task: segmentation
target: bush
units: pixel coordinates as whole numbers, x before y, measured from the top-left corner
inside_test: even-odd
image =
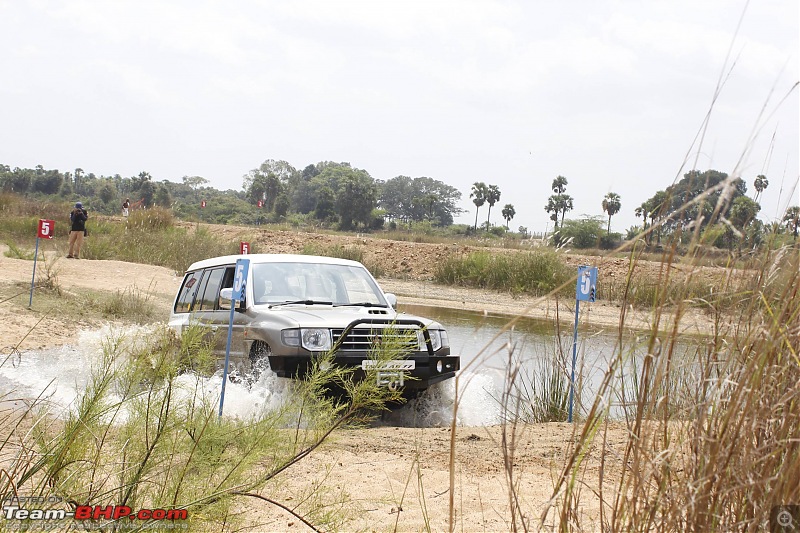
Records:
[[[450,257],[438,265],[435,275],[436,281],[442,283],[538,295],[543,295],[564,283],[571,275],[571,269],[565,265],[558,253],[550,250],[526,253],[504,254],[497,255],[482,251],[459,257]]]
[[[133,228],[147,230],[162,230],[174,226],[174,218],[171,210],[160,207],[156,207],[151,209],[135,210],[130,213],[127,222],[129,228]]]
[[[600,246],[601,237],[605,234],[605,230],[603,220],[599,217],[587,217],[579,220],[565,220],[554,236],[558,243],[563,244],[568,243],[568,245],[574,248],[594,248]]]
[[[370,216],[369,230],[378,230],[383,229],[385,221],[385,211],[381,209],[373,209]]]
[[[617,248],[622,245],[622,234],[615,232],[608,234],[604,235],[600,238],[599,247],[604,250],[612,250]]]

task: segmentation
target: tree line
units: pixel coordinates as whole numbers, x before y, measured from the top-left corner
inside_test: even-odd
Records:
[[[452,225],[455,217],[464,211],[457,206],[463,194],[455,188],[431,177],[412,177],[401,175],[385,181],[372,178],[366,170],[356,168],[345,162],[318,162],[298,170],[285,161],[269,159],[243,176],[242,189],[221,191],[208,186],[209,180],[199,176],[184,176],[179,184],[166,180],[156,181],[146,170],[129,177],[96,175],[79,168],[64,173],[37,165],[34,169],[14,168],[0,164],[0,189],[28,195],[59,196],[70,200],[81,198],[96,211],[107,214],[118,213],[125,197],[141,207],[162,206],[172,208],[178,217],[218,223],[254,224],[285,221],[289,217],[345,230],[382,228],[387,220],[390,225],[426,222],[433,226],[446,227]],[[659,244],[664,236],[692,231],[709,232],[708,240],[717,246],[730,247],[750,243],[757,246],[767,231],[777,232],[786,228],[797,238],[800,206],[789,207],[781,221],[766,225],[756,218],[762,206],[757,202],[770,183],[766,176],[758,174],[753,183],[755,195],[747,197],[747,186],[741,178],[727,182],[727,174],[714,170],[692,171],[685,174],[681,180],[656,193],[634,209],[636,216],[642,218],[642,225],[630,228],[625,237],[631,238],[643,232],[648,243]],[[611,233],[611,220],[622,208],[621,195],[609,191],[599,204],[607,218],[605,236],[600,235],[599,221],[568,221],[565,214],[573,210],[574,198],[567,193],[568,179],[560,174],[551,183],[552,194],[544,207],[554,224],[554,234],[560,239],[591,226],[591,234],[612,243],[622,239],[622,235]],[[477,231],[480,207],[488,206],[486,220],[480,227],[499,234],[506,230],[517,213],[513,204],[506,203],[500,213],[506,222],[505,230],[490,224],[492,211],[503,195],[498,185],[477,181],[472,186],[469,196],[476,208],[472,231]],[[518,231],[525,236],[527,229],[521,226]]]
[[[94,175],[78,168],[73,172],[46,170],[39,164],[35,169],[13,168],[0,164],[0,189],[26,195],[60,196],[72,200],[80,198],[98,212],[108,214],[119,212],[123,200],[128,197],[136,206],[147,207],[160,206],[173,208],[179,217],[198,218],[209,222],[252,224],[282,221],[292,215],[307,221],[346,230],[379,228],[387,221],[403,224],[425,221],[434,226],[448,227],[462,211],[458,206],[462,194],[455,188],[431,177],[410,177],[401,175],[385,181],[373,179],[367,171],[353,167],[349,163],[323,162],[308,165],[300,172],[285,161],[269,159],[243,176],[242,190],[220,191],[208,186],[210,181],[200,176],[184,176],[179,183],[163,180],[157,183],[146,170],[132,177]]]
[[[336,225],[343,230],[380,227],[387,220],[403,223],[427,221],[436,226],[450,226],[461,211],[457,204],[462,195],[456,188],[429,177],[413,178],[401,175],[385,181],[373,179],[366,170],[356,168],[347,163],[322,162],[308,165],[300,172],[284,161],[267,160],[244,177],[243,188],[249,201],[281,216],[293,213],[308,216],[322,223]]]
[[[704,171],[693,170],[683,175],[681,180],[654,194],[634,210],[635,215],[642,218],[644,225],[631,227],[625,236],[628,240],[642,233],[645,243],[659,245],[663,236],[702,234],[704,242],[723,248],[759,246],[767,233],[779,233],[786,228],[797,239],[800,222],[800,206],[789,207],[781,220],[766,225],[756,217],[761,209],[758,199],[770,183],[765,175],[757,175],[753,182],[755,193],[752,198],[747,196],[747,185],[741,177],[729,181],[726,173],[711,169]],[[605,236],[600,234],[598,221],[593,217],[579,221],[565,221],[565,214],[573,209],[573,197],[566,193],[567,179],[559,174],[550,185],[553,192],[544,208],[554,223],[554,239],[558,244],[569,238],[578,241],[578,247],[602,246],[606,248],[615,247],[621,240],[621,234],[612,234],[610,228],[611,218],[622,209],[621,196],[613,192],[607,193],[600,204],[608,219]]]

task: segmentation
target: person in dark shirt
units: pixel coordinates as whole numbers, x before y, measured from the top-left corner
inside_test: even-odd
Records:
[[[67,258],[72,258],[79,259],[80,251],[86,231],[86,222],[88,218],[88,213],[83,207],[81,202],[77,202],[70,215],[71,228],[69,236],[69,249]]]

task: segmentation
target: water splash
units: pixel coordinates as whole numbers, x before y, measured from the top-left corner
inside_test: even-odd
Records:
[[[486,426],[500,423],[500,389],[498,385],[502,377],[496,370],[484,369],[476,372],[462,371],[458,378],[459,395],[456,413],[456,425],[461,426]],[[452,423],[455,400],[456,380],[452,379],[436,384],[425,391],[421,395],[395,411],[382,417],[382,423],[414,427],[439,427],[448,426]]]

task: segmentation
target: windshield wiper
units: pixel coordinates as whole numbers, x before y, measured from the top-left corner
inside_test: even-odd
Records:
[[[290,301],[271,304],[268,308],[272,308],[278,306],[299,304],[310,305],[334,305],[331,301],[304,300],[298,300],[296,301]]]
[[[333,307],[353,306],[370,307],[378,307],[385,308],[389,305],[366,302],[355,302],[357,303],[337,304]]]

